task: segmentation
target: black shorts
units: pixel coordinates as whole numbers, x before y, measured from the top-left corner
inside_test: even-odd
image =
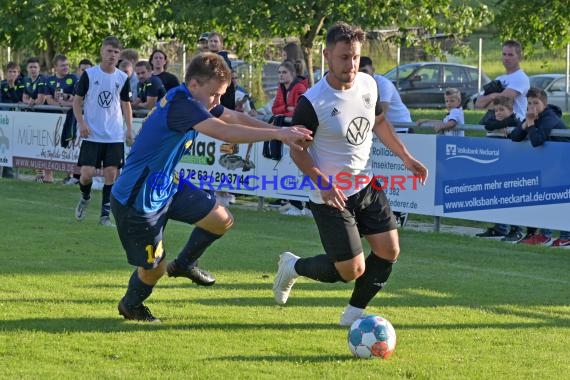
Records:
[[[390,207],[389,202],[383,190],[376,189],[369,184],[365,188],[349,197],[343,210],[338,209],[327,205],[310,202],[310,208],[318,228],[321,241],[326,253],[336,262],[350,260],[363,251],[361,237],[389,231],[396,229],[397,224]]]
[[[97,168],[113,166],[120,168],[124,165],[124,143],[104,143],[87,141],[83,140],[81,144],[77,166],[91,166]]]
[[[163,232],[168,220],[174,220],[190,224],[194,224],[207,216],[216,204],[215,196],[206,191],[185,186],[177,192],[167,205],[157,212],[144,214],[131,207],[120,204],[112,195],[111,200],[111,207],[121,242],[125,250],[129,264],[147,269],[156,268],[162,260],[166,257],[163,245]]]

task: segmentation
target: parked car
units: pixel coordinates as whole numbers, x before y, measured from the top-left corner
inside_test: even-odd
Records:
[[[548,103],[560,107],[563,111],[568,112],[570,105],[570,95],[567,101],[566,86],[566,75],[562,74],[541,74],[537,75],[529,76],[531,87],[536,87],[545,90],[548,98]]]
[[[439,62],[417,62],[402,65],[387,72],[384,76],[393,81],[400,94],[405,105],[411,108],[445,108],[444,97],[444,93],[446,88],[454,87],[459,89],[462,96],[463,106],[465,109],[473,94],[478,93],[478,79],[479,73],[476,67],[459,64]],[[482,72],[481,85],[488,83],[491,80]]]

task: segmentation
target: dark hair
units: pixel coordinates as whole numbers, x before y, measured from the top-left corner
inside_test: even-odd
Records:
[[[365,40],[365,35],[364,31],[360,28],[351,26],[343,22],[339,22],[330,28],[327,33],[326,39],[326,43],[327,47],[335,45],[339,42],[353,43],[356,42],[363,43]]]
[[[7,68],[7,70],[14,69],[18,69],[18,71],[20,71],[20,67],[19,64],[13,61],[9,61],[6,66]]]
[[[229,85],[231,81],[231,70],[225,61],[223,57],[217,54],[209,52],[197,54],[190,62],[187,67],[185,78],[185,82],[188,83],[194,78],[199,84],[203,84],[213,79],[225,83]]]
[[[548,104],[548,100],[546,92],[542,89],[534,87],[531,87],[528,91],[526,97],[529,98],[538,98],[545,106]]]
[[[122,45],[118,38],[114,36],[109,36],[105,38],[102,43],[102,46],[106,46],[109,45],[117,49],[122,49]]]
[[[152,69],[153,67],[152,62],[154,55],[158,53],[162,54],[165,58],[165,61],[164,70],[166,70],[168,62],[168,58],[166,53],[162,50],[158,49],[154,49],[156,50],[153,50],[149,58],[148,62],[150,63]]]
[[[84,65],[88,64],[87,65],[93,66],[93,63],[88,59],[82,59],[78,64],[78,66]]]
[[[366,56],[361,56],[360,59],[359,69],[363,68],[365,66],[369,66],[367,65],[373,66],[373,63],[370,57]]]
[[[149,61],[143,60],[139,60],[135,65],[135,67],[145,67],[147,70],[152,71],[152,66]]]
[[[295,69],[296,75],[301,76],[307,73],[306,65],[304,59],[304,55],[301,48],[296,42],[291,42],[286,44],[283,48],[283,52],[285,53],[285,59],[291,62],[295,65]]]
[[[31,63],[36,63],[40,64],[39,58],[35,57],[31,57],[26,61],[26,65],[30,64]]]

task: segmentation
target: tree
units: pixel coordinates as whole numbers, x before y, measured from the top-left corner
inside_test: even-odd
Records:
[[[528,50],[539,42],[547,48],[564,48],[570,41],[570,8],[567,0],[552,0],[548,1],[536,0],[527,0],[523,1],[515,0],[504,0],[499,2],[498,6],[499,8],[495,23],[500,34],[503,39],[517,39]]]
[[[408,45],[416,45],[421,44],[433,52],[438,52],[438,47],[430,43],[427,37],[439,33],[448,34],[458,39],[467,36],[487,21],[492,20],[492,15],[485,5],[471,6],[466,2],[447,0],[387,0],[382,2],[375,0],[355,0],[348,2],[344,0],[316,0],[312,1],[294,0],[270,0],[261,2],[252,0],[234,0],[231,7],[224,3],[207,0],[188,2],[184,0],[172,0],[175,20],[184,20],[192,24],[201,26],[205,30],[219,29],[224,33],[227,40],[236,43],[238,53],[248,53],[244,42],[251,39],[294,36],[298,37],[305,54],[307,67],[312,68],[312,52],[318,41],[323,39],[324,32],[336,21],[344,21],[362,26],[365,30],[389,26],[397,26],[400,30],[399,42]],[[410,27],[421,27],[425,32],[420,35],[407,32]],[[312,70],[308,71],[312,81]]]

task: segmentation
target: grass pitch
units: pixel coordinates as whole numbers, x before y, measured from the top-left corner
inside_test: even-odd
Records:
[[[570,368],[570,251],[509,245],[456,235],[401,231],[402,254],[386,289],[374,299],[367,312],[386,316],[397,330],[398,342],[394,355],[387,361],[352,359],[346,344],[347,329],[335,325],[351,293],[351,284],[321,284],[300,278],[286,306],[278,306],[273,302],[271,287],[279,253],[287,249],[305,257],[322,251],[313,220],[233,207],[236,227],[208,250],[200,265],[217,275],[217,284],[211,288],[200,288],[183,279],[163,278],[146,304],[164,322],[158,326],[121,320],[115,306],[122,295],[131,272],[114,229],[97,226],[100,193],[95,192],[87,218],[79,224],[72,216],[79,193],[77,188],[0,179],[0,213],[2,217],[0,284],[0,378],[49,379],[178,379],[486,379],[567,378]],[[173,259],[191,231],[191,227],[170,221],[164,243],[168,257]]]

